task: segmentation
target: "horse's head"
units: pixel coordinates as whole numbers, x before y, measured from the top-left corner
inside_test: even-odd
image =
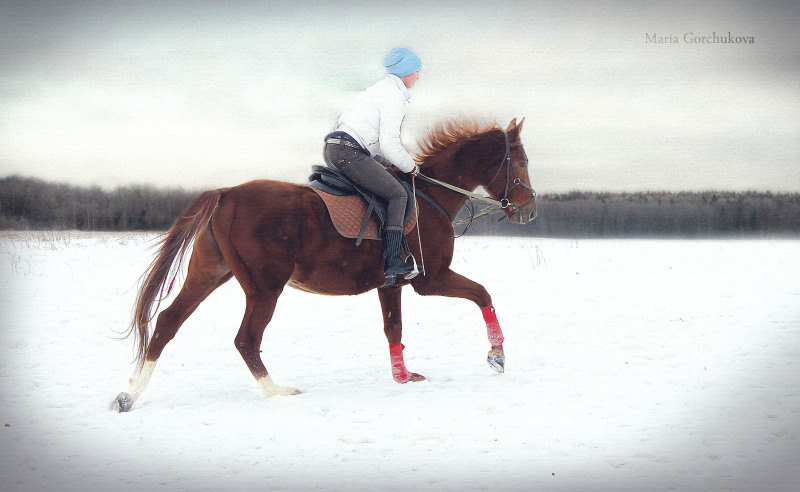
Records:
[[[510,221],[522,224],[528,223],[536,217],[536,194],[531,186],[528,171],[528,159],[520,139],[520,134],[524,119],[518,124],[514,118],[506,130],[495,124],[484,125],[474,119],[455,119],[445,121],[430,131],[427,137],[419,141],[420,149],[418,155],[425,178],[444,186],[452,185],[459,188],[449,188],[462,195],[460,204],[456,201],[453,206],[460,207],[472,190],[481,185],[491,196],[495,205],[502,209]]]
[[[480,178],[480,183],[493,198],[500,201],[502,209],[511,222],[522,224],[532,221],[536,216],[536,194],[531,185],[528,170],[528,159],[520,138],[520,133],[524,122],[524,118],[517,124],[516,119],[511,121],[508,127],[502,134],[503,141],[499,152]]]

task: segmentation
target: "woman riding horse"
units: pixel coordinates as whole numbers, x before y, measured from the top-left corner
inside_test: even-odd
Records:
[[[339,170],[357,184],[389,202],[383,236],[384,275],[388,278],[404,275],[410,281],[413,267],[400,258],[407,195],[402,185],[380,164],[370,157],[374,154],[379,154],[400,170],[417,176],[420,168],[402,145],[400,138],[400,130],[405,111],[405,105],[410,98],[409,90],[419,77],[421,58],[408,47],[397,47],[384,56],[382,63],[388,72],[385,78],[377,82],[356,97],[338,118],[334,131],[325,137],[324,157],[327,165]]]
[[[297,394],[298,389],[275,385],[261,357],[262,338],[285,286],[323,295],[354,295],[376,289],[380,302],[394,380],[401,383],[426,379],[406,368],[403,356],[401,293],[404,285],[411,285],[418,294],[468,299],[481,309],[491,347],[486,360],[495,371],[504,372],[503,334],[489,293],[483,286],[451,270],[454,250],[453,219],[479,185],[487,191],[496,210],[502,210],[510,221],[524,225],[536,217],[536,197],[528,175],[528,159],[520,139],[522,124],[514,120],[504,129],[496,124],[483,125],[463,120],[447,120],[420,141],[420,166],[424,171],[416,189],[430,198],[419,202],[418,222],[407,238],[411,254],[420,254],[424,242],[426,249],[424,275],[399,280],[391,287],[379,288],[385,282],[378,241],[368,241],[358,246],[337,232],[322,199],[309,186],[269,180],[257,180],[233,187],[205,191],[196,197],[162,239],[160,247],[139,288],[129,333],[136,340],[136,369],[129,381],[128,390],[119,394],[113,404],[121,411],[128,411],[147,386],[161,353],[202,300],[234,276],[245,294],[246,310],[234,343],[265,396]],[[183,259],[191,251],[185,281],[169,307],[159,312],[160,301],[168,296]],[[155,329],[150,336],[151,321],[155,320]]]

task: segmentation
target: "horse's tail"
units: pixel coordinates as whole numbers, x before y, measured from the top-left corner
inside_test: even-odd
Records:
[[[134,335],[137,368],[142,368],[149,343],[149,325],[156,313],[161,302],[171,292],[172,282],[166,288],[166,284],[177,256],[177,262],[174,267],[176,276],[187,251],[197,233],[209,222],[222,194],[222,190],[204,191],[195,198],[157,245],[159,251],[146,271],[138,291],[132,321],[124,338]]]

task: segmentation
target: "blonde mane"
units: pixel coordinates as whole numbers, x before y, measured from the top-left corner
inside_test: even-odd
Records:
[[[496,122],[484,123],[475,118],[452,118],[440,122],[430,129],[427,135],[423,138],[418,140],[419,149],[416,153],[417,160],[424,164],[432,157],[441,153],[455,144],[464,142],[494,130],[503,130]]]

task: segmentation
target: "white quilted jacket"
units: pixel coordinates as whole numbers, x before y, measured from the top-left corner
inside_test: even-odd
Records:
[[[415,164],[414,160],[401,144],[400,131],[405,112],[405,106],[410,98],[410,93],[400,78],[390,73],[385,78],[377,82],[358,95],[345,109],[337,121],[335,130],[344,131],[352,136],[373,155],[381,155],[404,173],[413,171]]]

